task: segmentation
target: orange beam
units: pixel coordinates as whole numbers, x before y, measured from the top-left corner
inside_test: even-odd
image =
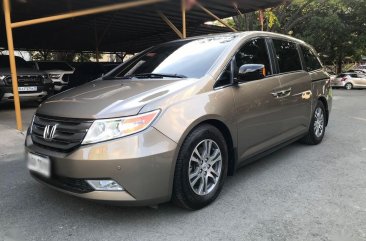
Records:
[[[38,24],[55,21],[78,17],[96,14],[126,9],[136,7],[167,1],[168,0],[139,0],[137,1],[133,1],[125,3],[113,4],[107,6],[94,8],[66,13],[53,16],[45,17],[36,19],[28,20],[12,23],[11,22],[11,27],[13,28],[17,28],[27,26]]]

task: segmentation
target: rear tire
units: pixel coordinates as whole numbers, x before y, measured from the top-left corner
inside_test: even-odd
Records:
[[[300,141],[305,144],[312,145],[317,145],[321,143],[324,137],[326,128],[326,111],[324,105],[321,101],[318,101],[317,105],[312,116],[312,119],[310,125],[308,134],[302,139]]]
[[[172,199],[175,204],[186,209],[193,210],[198,210],[212,203],[218,196],[222,188],[227,175],[228,165],[228,148],[224,136],[215,126],[204,124],[199,126],[190,133],[185,140],[180,150],[177,161],[175,170],[173,192]]]
[[[353,88],[353,84],[351,83],[346,83],[345,88],[347,90],[352,90]]]

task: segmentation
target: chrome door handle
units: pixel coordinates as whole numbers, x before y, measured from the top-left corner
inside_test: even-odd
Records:
[[[289,88],[287,89],[274,92],[270,93],[276,98],[282,98],[287,97],[291,94],[292,90],[292,88]]]

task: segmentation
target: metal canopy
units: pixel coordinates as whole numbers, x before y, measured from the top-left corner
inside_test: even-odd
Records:
[[[106,13],[74,18],[13,29],[15,49],[40,50],[60,50],[83,51],[94,51],[97,47],[99,51],[114,52],[126,52],[133,53],[159,43],[175,39],[178,37],[165,22],[159,16],[156,11],[160,11],[167,16],[172,23],[180,29],[182,25],[181,0],[172,0],[151,5]],[[12,23],[16,22],[43,17],[94,7],[104,6],[118,2],[128,2],[132,0],[59,0],[55,1],[45,0],[12,0]],[[221,18],[239,14],[233,5],[236,4],[242,13],[277,5],[283,0],[239,0],[235,1],[223,0],[201,0],[200,3]],[[187,37],[211,33],[231,31],[230,29],[204,25],[203,22],[215,20],[197,7],[187,13]],[[6,48],[6,40],[4,24],[1,17],[0,24],[0,46]]]

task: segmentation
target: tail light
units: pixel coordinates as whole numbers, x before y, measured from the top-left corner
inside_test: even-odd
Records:
[[[347,77],[343,77],[341,80],[342,82],[346,81]]]

